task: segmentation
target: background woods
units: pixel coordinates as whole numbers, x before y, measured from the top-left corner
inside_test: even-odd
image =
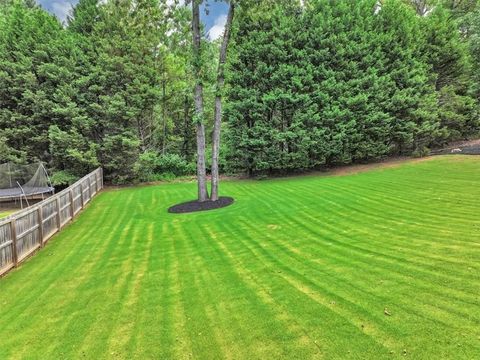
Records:
[[[472,3],[461,11],[451,2],[422,3],[429,8],[428,15],[417,13],[418,1],[354,1],[343,0],[333,1],[311,0],[296,4],[289,1],[264,1],[237,14],[229,76],[228,115],[229,164],[251,173],[313,168],[326,164],[339,164],[372,159],[395,154],[426,154],[430,147],[471,136],[479,130],[478,95],[475,89],[478,83],[478,62],[472,61],[473,48],[478,33],[466,19],[478,15],[478,5]]]
[[[194,89],[200,78],[203,85],[206,171],[210,173],[212,156],[218,161],[220,171],[258,173],[281,172],[369,160],[396,154],[427,154],[428,149],[451,141],[475,136],[479,131],[480,68],[480,9],[477,1],[358,0],[331,0],[237,2],[225,70],[225,92],[217,91],[218,54],[222,40],[201,42],[200,59],[192,49],[192,9],[174,1],[160,0],[113,0],[105,2],[80,0],[65,25],[31,1],[0,0],[0,162],[44,160],[53,171],[56,183],[68,182],[102,165],[108,182],[125,183],[196,174],[196,128],[199,120],[195,110]],[[224,120],[222,124],[223,141],[213,148],[221,150],[219,154],[211,154],[215,98],[223,94]],[[200,23],[200,34],[206,33]]]

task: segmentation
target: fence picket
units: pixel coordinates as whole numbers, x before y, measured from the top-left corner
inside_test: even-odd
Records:
[[[80,193],[81,205],[81,209],[83,209],[85,204],[84,193],[83,187],[83,183],[82,182],[79,184],[80,188]]]
[[[58,196],[56,199],[56,214],[57,228],[59,232],[61,229],[61,218],[60,214],[61,210],[60,199]]]
[[[12,219],[10,223],[11,225],[12,246],[13,257],[13,261],[15,268],[18,264],[18,260],[17,245],[16,224],[16,220],[14,219]]]
[[[74,203],[73,190],[71,187],[69,191],[70,207],[71,219],[72,221],[75,215],[74,208]]]
[[[40,247],[42,247],[44,246],[44,242],[43,225],[43,219],[42,208],[40,205],[37,209],[38,222],[39,228],[39,235]]]

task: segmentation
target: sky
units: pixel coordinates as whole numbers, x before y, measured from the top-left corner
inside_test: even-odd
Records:
[[[226,22],[228,9],[228,5],[223,2],[216,2],[213,0],[209,0],[208,16],[205,11],[201,11],[202,21],[204,22],[207,33],[210,39],[214,40],[221,36]],[[37,0],[43,8],[54,14],[62,21],[64,21],[74,5],[79,1],[77,0]],[[202,5],[203,9],[206,7]]]

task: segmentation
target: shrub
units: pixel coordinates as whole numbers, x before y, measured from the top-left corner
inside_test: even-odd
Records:
[[[53,186],[58,187],[66,187],[73,184],[73,183],[79,178],[67,171],[63,170],[59,171],[57,171],[53,173],[50,180],[51,180]]]
[[[416,158],[420,158],[422,157],[429,156],[430,154],[430,149],[426,147],[419,147],[413,151],[412,156]]]
[[[150,181],[156,181],[175,178],[175,177],[195,174],[195,165],[186,161],[184,158],[176,154],[168,154],[162,155],[152,151],[147,151],[140,155],[139,159],[135,165],[135,171],[138,180],[143,182]]]

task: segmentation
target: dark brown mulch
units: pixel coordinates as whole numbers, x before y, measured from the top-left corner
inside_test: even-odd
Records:
[[[221,208],[226,207],[234,203],[234,199],[230,197],[221,197],[216,201],[211,201],[209,200],[204,202],[200,202],[197,200],[187,202],[175,205],[169,208],[168,211],[170,213],[190,213],[194,212],[212,210]]]

